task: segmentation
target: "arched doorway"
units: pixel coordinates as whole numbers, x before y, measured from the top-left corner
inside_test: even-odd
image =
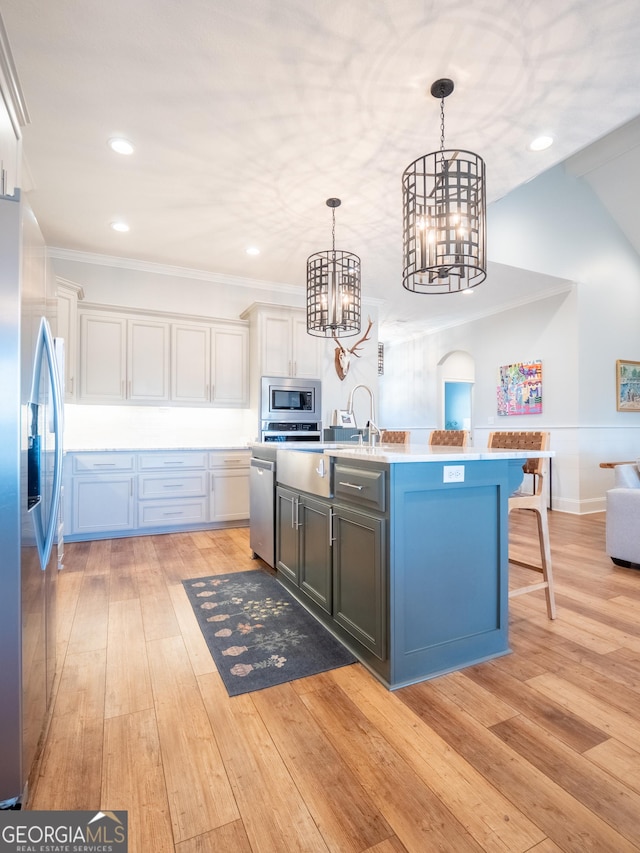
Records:
[[[440,428],[449,429],[467,429],[472,434],[473,412],[473,390],[475,379],[475,363],[471,355],[464,351],[453,351],[444,356],[438,364],[439,380],[438,384],[440,400],[439,410],[440,414]]]

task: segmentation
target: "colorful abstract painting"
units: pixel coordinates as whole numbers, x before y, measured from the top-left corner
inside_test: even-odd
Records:
[[[499,416],[542,414],[542,362],[537,360],[522,362],[501,366],[499,370],[499,381],[497,391],[497,412]]]

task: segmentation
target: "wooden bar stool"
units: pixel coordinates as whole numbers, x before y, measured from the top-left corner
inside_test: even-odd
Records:
[[[528,494],[520,489],[509,497],[509,512],[514,509],[522,509],[535,512],[538,530],[542,566],[509,558],[510,562],[541,573],[544,578],[541,582],[510,590],[509,598],[541,589],[545,590],[548,618],[556,619],[556,611],[552,570],[546,496],[543,489],[548,467],[546,458],[529,458],[523,466],[523,472],[533,476],[533,492]],[[549,433],[528,431],[514,432],[497,431],[490,434],[488,444],[489,448],[534,450],[547,450],[549,441]]]
[[[429,436],[429,446],[449,446],[466,447],[468,442],[468,430],[433,430]]]

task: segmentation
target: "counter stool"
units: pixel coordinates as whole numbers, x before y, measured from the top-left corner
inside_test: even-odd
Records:
[[[393,430],[381,430],[380,441],[383,443],[408,444],[410,435],[409,431]]]
[[[545,590],[548,619],[556,619],[556,611],[552,570],[546,496],[543,488],[548,466],[546,458],[529,458],[523,466],[523,472],[533,476],[533,492],[529,494],[523,491],[521,487],[509,497],[509,513],[514,509],[522,509],[535,512],[537,523],[542,566],[509,558],[511,563],[542,573],[543,578],[541,582],[509,590],[509,598],[541,589]],[[549,441],[549,433],[528,431],[514,432],[499,431],[490,433],[488,447],[502,449],[547,450]]]
[[[434,430],[430,432],[429,443],[430,446],[449,446],[466,447],[468,442],[468,430]]]

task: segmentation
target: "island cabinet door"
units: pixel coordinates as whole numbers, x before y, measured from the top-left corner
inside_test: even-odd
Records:
[[[299,584],[299,495],[279,486],[276,491],[276,568],[298,587]]]
[[[334,510],[333,526],[334,530],[333,559],[334,574],[333,593],[333,616],[335,621],[360,643],[381,660],[387,659],[387,621],[385,561],[386,547],[386,519],[338,506]]]
[[[300,502],[299,515],[299,588],[329,614],[332,612],[332,588],[331,507],[328,503],[304,497]]]

